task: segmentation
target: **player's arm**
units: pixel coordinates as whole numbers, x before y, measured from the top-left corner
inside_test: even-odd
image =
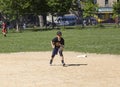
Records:
[[[51,45],[53,49],[55,46],[55,42],[51,41]]]

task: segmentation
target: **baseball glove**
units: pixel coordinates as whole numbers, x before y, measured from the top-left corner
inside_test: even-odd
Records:
[[[55,46],[59,47],[61,45],[58,41],[57,43],[56,41]]]

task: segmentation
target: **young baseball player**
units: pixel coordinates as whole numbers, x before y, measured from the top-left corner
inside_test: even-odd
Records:
[[[51,44],[51,45],[53,49],[50,61],[50,65],[52,65],[53,60],[55,56],[56,54],[57,56],[58,51],[61,58],[62,58],[61,61],[63,66],[65,66],[63,53],[64,43],[64,39],[62,37],[62,32],[58,31],[57,34],[57,36],[56,37],[52,39]]]
[[[5,22],[3,22],[2,25],[2,33],[4,36],[5,38],[6,36],[7,30],[7,26]]]

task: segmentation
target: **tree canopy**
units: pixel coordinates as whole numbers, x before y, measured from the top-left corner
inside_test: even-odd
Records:
[[[88,2],[86,2],[83,0],[78,1],[80,0],[0,0],[0,12],[10,19],[19,19],[19,17],[25,14],[43,15],[47,15],[45,14],[50,13],[53,15],[59,15],[63,16],[64,14],[69,13],[70,9],[70,8],[75,11],[78,12],[78,17],[81,17],[81,13],[82,14],[85,16],[90,16],[95,12],[97,5],[94,5],[92,1],[93,0],[88,0]]]
[[[120,1],[118,2],[114,2],[113,7],[113,12],[117,15],[119,15],[120,13]]]
[[[49,11],[50,13],[55,14],[56,13],[58,15],[62,15],[68,12],[71,6],[72,2],[72,0],[50,0],[48,1]]]
[[[49,12],[52,13],[58,13],[56,14],[64,13],[68,12],[71,6],[71,4],[72,0],[0,0],[0,11],[5,14],[14,14],[12,15],[20,13],[18,14],[22,15],[28,13],[40,14]]]
[[[95,12],[97,12],[98,5],[93,3],[89,1],[89,2],[82,3],[84,4],[83,11],[84,9],[84,14],[85,18],[87,16],[93,16]]]

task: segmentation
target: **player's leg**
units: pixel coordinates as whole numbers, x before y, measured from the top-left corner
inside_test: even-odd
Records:
[[[60,57],[62,58],[61,62],[63,65],[64,67],[65,65],[63,53],[63,50],[59,50]]]
[[[64,57],[65,56],[61,56],[62,58],[61,63],[62,61],[63,66],[65,66]]]
[[[53,48],[52,55],[50,61],[50,65],[52,65],[53,60],[55,56],[58,52],[58,49],[57,48]]]
[[[6,37],[6,30],[4,28],[2,31],[3,36]]]
[[[50,60],[50,64],[51,66],[54,58],[53,56],[52,56]]]

